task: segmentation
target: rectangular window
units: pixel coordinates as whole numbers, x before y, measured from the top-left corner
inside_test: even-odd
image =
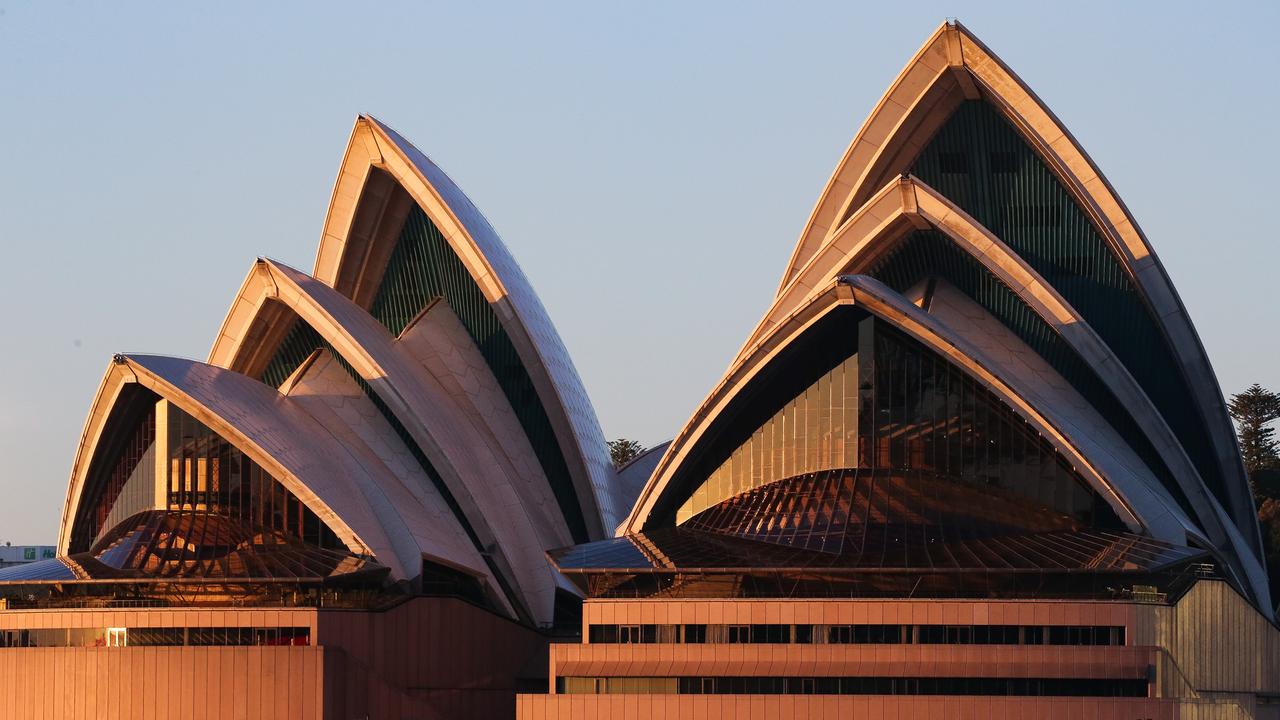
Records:
[[[703,644],[709,642],[743,644],[810,644],[817,642],[836,644],[859,644],[1038,645],[1043,644],[1089,646],[1125,645],[1124,626],[907,625],[859,625],[767,624],[709,626],[705,624],[666,625],[644,624],[618,625],[593,624],[588,627],[587,642],[592,643],[674,643]],[[292,628],[189,628],[192,645],[232,645],[295,644]],[[130,644],[183,644],[165,640],[148,640],[162,634],[161,629],[133,629]],[[11,642],[0,634],[0,643]],[[76,641],[72,645],[81,646],[86,643]]]
[[[751,642],[761,644],[781,644],[789,642],[789,626],[778,624],[759,624],[751,626]]]
[[[557,677],[557,691],[567,694],[735,694],[877,695],[976,696],[1144,697],[1148,694],[1148,681],[1144,679],[941,677],[866,677],[683,676],[677,677]]]
[[[919,644],[945,644],[947,638],[945,626],[935,625],[923,625],[918,628],[917,634]]]
[[[0,647],[126,647],[149,646],[225,646],[248,645],[310,645],[310,627],[276,627],[254,628],[225,627],[207,628],[165,627],[112,627],[108,628],[59,628],[0,631]]]
[[[618,627],[618,643],[627,644],[635,644],[641,642],[641,634],[639,625],[622,625]]]
[[[607,643],[616,642],[617,632],[616,625],[593,624],[588,627],[588,643]]]

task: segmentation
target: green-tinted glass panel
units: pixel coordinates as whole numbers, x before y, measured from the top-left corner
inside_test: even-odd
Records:
[[[1057,371],[1106,419],[1147,465],[1190,517],[1195,518],[1194,510],[1159,454],[1126,408],[1074,349],[1008,287],[971,256],[937,231],[915,231],[866,272],[899,292],[904,292],[923,280],[936,277],[946,281],[973,300],[1007,327]]]
[[[858,370],[856,353],[819,378],[766,421],[714,471],[677,511],[676,522],[682,524],[695,515],[728,499],[793,476],[858,465],[857,415],[858,393]]]
[[[475,343],[510,403],[530,442],[549,482],[575,543],[588,541],[586,526],[569,471],[550,421],[525,367],[498,317],[466,268],[440,232],[416,205],[407,217],[370,310],[371,314],[397,336],[433,298],[442,297],[457,316]]]
[[[957,204],[1018,253],[1072,304],[1110,347],[1152,399],[1188,453],[1210,490],[1226,505],[1228,496],[1204,424],[1191,399],[1191,392],[1164,335],[1113,251],[1051,170],[1002,115],[983,101],[967,101],[961,105],[918,157],[910,171]]]
[[[732,434],[744,439],[729,450],[726,458],[697,485],[674,515],[677,525],[838,554],[865,547],[871,536],[982,535],[1123,527],[1112,510],[1047,439],[990,390],[942,356],[881,321],[848,315],[840,325],[823,329],[846,339],[855,335],[857,351],[770,409],[773,413]],[[808,377],[828,363],[817,353],[801,353],[776,370],[792,378]],[[794,440],[794,446],[773,441],[778,434]],[[774,459],[765,473],[765,457]],[[756,395],[749,386],[741,394]]]

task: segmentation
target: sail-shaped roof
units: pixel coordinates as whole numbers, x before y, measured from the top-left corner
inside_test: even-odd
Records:
[[[1173,543],[1210,544],[1239,586],[1267,607],[1267,588],[1258,558],[1260,542],[1252,500],[1222,395],[1191,322],[1147,239],[1091,159],[1038,97],[1005,64],[958,22],[940,25],[897,78],[850,143],[805,225],[771,305],[723,377],[671,445],[623,529],[629,532],[650,531],[672,521],[671,503],[714,468],[698,464],[733,397],[805,335],[800,330],[842,277],[861,274],[867,278],[843,281],[903,312],[880,319],[902,329],[926,317],[947,348],[962,348],[958,365],[973,363],[994,373],[1029,410],[1045,418],[1045,437],[1059,433],[1079,454],[1067,464],[1128,501],[1115,508],[1131,529]],[[934,293],[951,298],[930,313]]]

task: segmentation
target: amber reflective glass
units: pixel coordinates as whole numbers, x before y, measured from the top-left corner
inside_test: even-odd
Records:
[[[942,357],[881,322],[867,319],[857,325],[860,350],[812,383],[756,430],[695,490],[677,512],[677,524],[813,550],[842,553],[849,538],[859,547],[868,542],[911,548],[910,538],[983,537],[1001,534],[1121,527],[1111,510],[1039,432],[990,391]]]
[[[179,408],[170,406],[168,413],[168,467],[167,488],[168,510],[220,516],[235,520],[244,527],[270,531],[300,540],[308,544],[331,549],[346,549],[344,545],[331,530],[291,492],[227,440]]]
[[[153,508],[155,501],[155,470],[156,412],[154,402],[147,401],[140,415],[126,412],[131,418],[132,425],[127,425],[107,457],[95,464],[95,471],[106,475],[90,478],[91,491],[100,488],[78,526],[72,541],[73,549],[82,549],[96,540],[121,521],[138,512]],[[116,437],[107,437],[103,442],[110,445]]]

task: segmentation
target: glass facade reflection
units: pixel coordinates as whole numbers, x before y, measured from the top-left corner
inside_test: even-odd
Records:
[[[49,628],[0,630],[0,648],[47,647],[119,647],[142,646],[304,646],[312,644],[310,627],[233,627],[129,627]]]
[[[821,377],[788,403],[753,433],[692,495],[677,511],[677,523],[684,523],[695,515],[725,500],[781,479],[836,468],[858,466],[858,367],[856,354]]]
[[[294,494],[221,435],[171,403],[146,394],[126,408],[132,420],[90,471],[90,480],[100,476],[98,496],[76,526],[69,552],[79,574],[102,579],[139,574],[169,577],[323,578],[382,567],[351,554],[334,532]]]
[[[95,508],[94,526],[90,530],[96,541],[111,528],[134,513],[151,508],[155,501],[155,462],[156,414],[153,406],[142,419],[126,442],[112,469],[99,504]]]
[[[798,394],[753,432],[697,487],[676,513],[677,524],[814,550],[842,553],[847,536],[861,540],[874,526],[898,534],[955,537],[1076,530],[1082,527],[1120,528],[1113,512],[1043,436],[988,389],[935,352],[871,317],[846,327],[858,333],[857,351]]]
[[[715,624],[593,624],[588,627],[587,640],[590,644],[715,644],[737,643],[760,644],[908,644],[947,645],[1030,645],[1125,646],[1126,630],[1125,626],[1035,625],[842,624],[763,624],[737,625]]]
[[[863,450],[860,466],[901,470],[926,470],[941,478],[952,478],[985,488],[987,493],[1004,493],[1023,498],[1075,519],[1083,525],[1118,525],[1113,513],[1054,447],[1023,419],[985,387],[940,356],[882,323],[874,323],[875,361],[872,368],[862,368],[864,377],[873,377],[873,391],[863,393]]]
[[[1177,501],[1189,517],[1196,517],[1196,511],[1162,456],[1126,407],[1083,357],[1015,292],[949,238],[936,230],[915,230],[864,272],[902,294],[922,282],[932,283],[942,280],[975,302],[1003,324],[1058,372],[1114,429],[1132,448]]]
[[[912,695],[939,696],[1086,697],[1145,697],[1149,691],[1147,679],[954,677],[885,677],[863,676],[848,677],[692,676],[664,677],[629,676],[607,677],[562,676],[557,678],[557,692],[562,694],[697,695]]]
[[[809,474],[772,483],[726,500],[692,518],[684,527],[734,535],[739,537],[837,554],[866,548],[870,544],[888,542],[903,549],[921,549],[914,539],[919,538],[926,544],[1022,533],[1070,532],[1095,523],[1080,523],[1074,518],[1001,489],[919,470],[903,471],[846,469]],[[844,546],[850,540],[856,547]]]
[[[1141,292],[1088,215],[1051,169],[1009,121],[986,101],[968,101],[961,104],[920,153],[909,171],[951,200],[1009,246],[1055,288],[1077,310],[1133,375],[1169,424],[1211,490],[1229,508],[1224,482],[1202,415],[1193,402],[1194,392]]]
[[[168,459],[167,466],[167,509],[171,511],[213,515],[227,518],[247,527],[273,532],[322,548],[346,550],[345,546],[325,523],[291,492],[227,440],[179,408],[170,405],[167,414]]]
[[[70,552],[81,552],[86,550],[116,524],[137,512],[154,508],[156,503],[155,473],[156,405],[159,398],[147,390],[134,386],[123,390],[106,423],[113,430],[101,436],[88,470],[85,485],[86,496],[77,511],[70,540]]]
[[[115,528],[89,553],[76,554],[68,557],[81,571],[97,579],[111,579],[133,577],[164,578],[284,580],[321,580],[360,573],[384,573],[386,568],[365,557],[352,554],[344,547],[321,547],[281,531],[216,514],[188,511],[149,511],[137,514]]]

